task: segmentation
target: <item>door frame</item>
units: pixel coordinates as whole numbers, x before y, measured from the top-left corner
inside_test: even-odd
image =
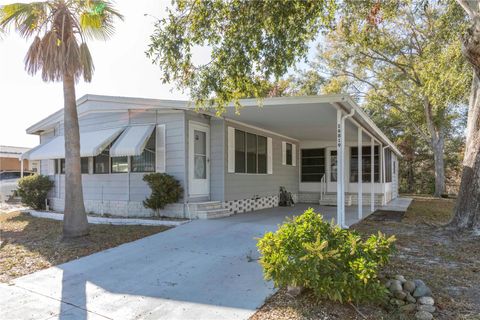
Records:
[[[188,124],[189,128],[188,133],[188,143],[189,147],[188,152],[188,184],[189,190],[188,192],[189,198],[206,197],[210,197],[210,126],[207,124],[195,121],[189,120]],[[197,193],[191,193],[195,189],[194,180],[194,143],[193,139],[194,135],[194,130],[202,131],[206,133],[206,181],[204,186],[205,192]]]

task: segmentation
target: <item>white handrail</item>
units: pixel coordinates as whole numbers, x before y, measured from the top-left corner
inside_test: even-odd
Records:
[[[323,200],[323,196],[325,195],[326,191],[326,178],[324,173],[323,175],[320,182],[320,200]]]

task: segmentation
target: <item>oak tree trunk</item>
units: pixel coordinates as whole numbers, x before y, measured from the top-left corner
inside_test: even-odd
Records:
[[[64,238],[80,237],[88,234],[88,223],[84,205],[83,196],[81,172],[80,143],[80,139],[78,118],[76,102],[74,77],[66,73],[63,78],[64,104],[64,119],[65,153],[65,204],[64,213],[63,234]]]
[[[463,163],[463,168],[461,182],[453,219],[451,225],[458,229],[467,229],[480,232],[480,88],[479,73],[477,69],[474,74],[470,99],[468,115],[466,147]]]
[[[432,145],[434,157],[434,164],[435,182],[435,186],[434,197],[440,197],[445,191],[445,177],[444,154],[444,139],[443,134],[439,134],[435,139],[432,139]]]
[[[444,193],[445,189],[445,177],[444,154],[444,140],[443,127],[440,125],[434,123],[433,115],[432,111],[432,107],[428,100],[424,100],[424,108],[426,119],[428,131],[430,135],[430,145],[432,149],[434,157],[434,167],[435,185],[434,196],[439,197]]]

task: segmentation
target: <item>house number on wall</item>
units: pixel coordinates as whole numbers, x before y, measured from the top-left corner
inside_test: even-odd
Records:
[[[341,128],[340,124],[337,124],[337,143],[338,147],[341,147]]]

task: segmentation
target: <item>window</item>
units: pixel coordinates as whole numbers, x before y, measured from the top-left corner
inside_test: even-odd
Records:
[[[385,182],[392,182],[392,154],[391,150],[387,149],[385,152]]]
[[[194,130],[194,179],[206,179],[207,173],[207,153],[206,132],[197,130]]]
[[[246,134],[247,138],[247,173],[257,173],[257,141],[256,137],[258,137],[254,134],[248,133]]]
[[[60,174],[65,174],[65,159],[60,159]]]
[[[95,157],[94,158],[94,173],[97,174],[105,174],[109,173],[109,165],[110,161],[109,152],[110,146],[107,147],[107,148],[103,150],[100,154]]]
[[[141,155],[137,156],[131,156],[131,172],[155,172],[155,162],[156,150],[155,129],[147,142],[145,147]]]
[[[82,157],[81,160],[81,173],[84,174],[88,174],[89,172],[89,158],[87,157]]]
[[[55,173],[58,174],[65,174],[65,159],[57,159],[59,160],[55,160]],[[84,174],[88,174],[89,172],[89,168],[88,157],[81,157],[81,173]]]
[[[120,157],[111,157],[111,172],[114,173],[127,173],[128,171],[128,158],[127,156],[124,156]]]
[[[362,149],[362,182],[371,182],[371,146],[363,146]],[[350,182],[358,182],[358,147],[351,147],[350,178]],[[379,170],[380,169],[379,162],[379,147],[375,145],[374,150],[374,182],[380,182],[380,177]]]
[[[325,149],[322,148],[318,149],[301,149],[301,182],[320,182],[322,178],[325,173]]]
[[[246,148],[245,150],[246,145],[245,132],[240,130],[235,130],[235,173],[245,173],[246,171]]]
[[[257,145],[258,153],[257,158],[258,156],[258,173],[262,174],[266,174],[267,172],[267,138],[262,136],[257,136]]]
[[[332,182],[336,182],[337,180],[337,152],[336,150],[332,150],[331,152],[330,150],[330,181]]]
[[[292,165],[293,151],[293,147],[291,143],[287,143],[285,144],[286,148],[286,165]]]
[[[240,173],[263,174],[267,173],[267,138],[265,137],[235,129],[235,173]]]

